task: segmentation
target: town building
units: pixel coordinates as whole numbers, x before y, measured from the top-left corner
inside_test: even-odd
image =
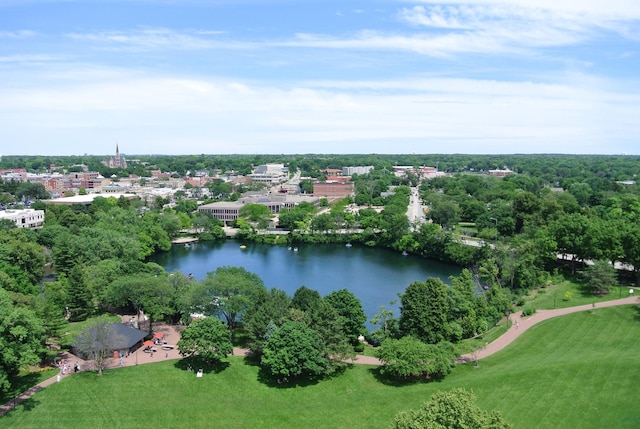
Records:
[[[18,228],[23,228],[34,229],[42,227],[44,223],[44,219],[45,215],[43,210],[27,209],[15,210],[12,209],[0,211],[0,219],[6,219],[14,222]]]
[[[514,172],[509,169],[493,169],[495,170],[490,170],[488,171],[489,175],[497,177],[504,177],[508,175],[514,174]]]
[[[261,195],[249,195],[237,201],[225,201],[212,203],[203,205],[198,208],[198,212],[204,212],[219,220],[223,221],[225,225],[234,222],[239,218],[239,214],[242,207],[247,204],[259,204],[267,206],[272,214],[277,214],[281,210],[286,208],[288,209],[296,206],[303,202],[308,202],[314,204],[318,204],[318,198],[309,196],[284,194],[270,195],[259,194]]]
[[[277,164],[268,164],[260,165],[254,169],[252,173],[245,176],[254,182],[270,185],[276,185],[285,181],[288,179],[289,172],[288,168],[283,165],[285,164]]]
[[[349,166],[347,167],[342,167],[342,175],[345,176],[351,176],[354,174],[363,175],[368,174],[372,171],[374,170],[374,166]]]
[[[344,182],[331,182],[328,181],[324,182],[318,182],[314,183],[313,188],[313,195],[316,197],[324,197],[330,199],[339,199],[353,196],[355,192],[354,183],[350,182],[342,183]]]
[[[41,201],[46,204],[57,205],[74,205],[78,204],[87,206],[92,204],[95,198],[101,197],[104,198],[113,198],[118,199],[122,197],[130,200],[139,198],[139,196],[135,194],[125,194],[110,193],[106,194],[97,194],[77,195],[69,197],[64,197],[46,200]]]

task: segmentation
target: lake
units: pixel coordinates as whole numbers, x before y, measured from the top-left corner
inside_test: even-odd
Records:
[[[368,321],[378,312],[381,306],[394,309],[395,316],[399,316],[399,303],[391,304],[413,281],[423,281],[430,277],[437,277],[450,284],[448,277],[461,274],[461,267],[408,255],[404,256],[398,252],[387,249],[338,245],[301,245],[296,250],[285,247],[250,243],[243,250],[238,241],[228,240],[224,242],[211,242],[193,243],[188,247],[181,245],[173,245],[171,251],[154,256],[154,261],[162,266],[169,272],[178,270],[185,274],[191,274],[200,281],[209,273],[222,266],[240,266],[260,277],[268,289],[275,288],[284,290],[290,297],[301,285],[316,290],[323,296],[346,287],[361,301]]]

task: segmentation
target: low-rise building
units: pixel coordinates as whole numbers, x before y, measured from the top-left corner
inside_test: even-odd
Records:
[[[317,197],[325,197],[331,199],[350,197],[354,195],[355,190],[353,182],[328,182],[318,182],[314,183],[313,188],[313,195]]]
[[[489,175],[497,177],[504,177],[508,175],[514,174],[514,172],[509,169],[493,169],[495,170],[490,170],[488,171]]]
[[[259,195],[247,196],[237,201],[226,201],[218,202],[202,205],[198,208],[198,211],[208,213],[213,217],[227,224],[234,222],[239,218],[239,213],[242,207],[247,204],[259,204],[267,206],[272,214],[276,214],[285,208],[290,208],[294,207],[302,202],[308,202],[314,204],[318,204],[318,198],[309,196],[284,194],[279,194],[275,195]]]
[[[275,185],[283,182],[287,180],[289,172],[288,168],[283,165],[285,164],[264,164],[255,168],[251,174],[247,175],[247,178],[251,179],[253,182],[262,183],[269,185]]]
[[[342,167],[341,173],[345,176],[351,176],[355,174],[362,175],[369,174],[370,172],[374,170],[374,166],[349,166],[347,167]]]
[[[0,219],[7,219],[14,222],[18,228],[25,228],[34,229],[42,227],[44,223],[44,219],[45,215],[43,210],[27,209],[23,209],[21,210],[8,210],[0,211]]]

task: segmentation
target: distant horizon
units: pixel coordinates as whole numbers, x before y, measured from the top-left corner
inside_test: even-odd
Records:
[[[128,160],[132,157],[157,156],[266,156],[346,156],[369,155],[391,156],[395,155],[400,156],[466,156],[570,156],[592,156],[596,157],[601,156],[640,156],[640,153],[636,154],[628,153],[563,153],[559,152],[555,153],[521,153],[517,152],[509,153],[455,153],[435,152],[413,153],[395,153],[363,152],[325,153],[217,153],[183,153],[179,154],[163,153],[127,153],[120,150],[120,155]],[[106,158],[113,157],[114,153],[96,154],[85,153],[81,154],[0,154],[0,160],[4,157],[100,157]]]
[[[637,154],[640,150],[640,2],[633,0],[588,1],[568,0],[326,0],[4,0],[0,4],[0,151],[7,155],[80,154],[119,143],[140,153],[176,155],[195,154],[373,153],[528,154]]]

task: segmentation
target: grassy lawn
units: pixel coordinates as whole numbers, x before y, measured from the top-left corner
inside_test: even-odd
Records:
[[[533,307],[537,309],[546,309],[563,308],[595,303],[628,297],[629,293],[629,286],[616,286],[612,287],[608,295],[596,296],[588,290],[581,284],[570,279],[563,279],[543,289],[539,289],[533,292],[533,297],[526,299],[526,304],[522,307]],[[568,292],[572,295],[568,300],[565,295]]]
[[[545,321],[527,331],[514,343],[499,353],[481,361],[478,369],[471,364],[458,366],[444,381],[398,385],[380,380],[375,367],[354,365],[338,376],[306,385],[269,383],[258,367],[246,363],[242,357],[231,357],[227,367],[216,373],[207,373],[200,379],[181,369],[177,360],[107,371],[102,378],[88,372],[74,375],[41,391],[15,410],[0,419],[0,428],[103,428],[144,426],[182,428],[308,428],[387,428],[397,412],[417,407],[436,391],[461,386],[473,389],[482,408],[499,410],[515,428],[640,428],[640,408],[637,403],[640,380],[640,355],[637,348],[640,335],[640,312],[636,305],[587,311]]]

